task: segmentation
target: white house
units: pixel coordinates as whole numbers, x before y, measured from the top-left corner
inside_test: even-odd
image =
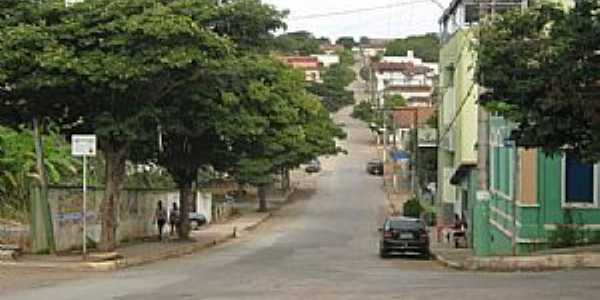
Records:
[[[431,98],[434,88],[434,82],[438,75],[438,69],[437,64],[431,63],[425,63],[419,58],[414,57],[414,51],[408,51],[408,56],[391,56],[383,57],[382,60],[374,65],[375,73],[375,83],[380,105],[383,105],[383,100],[385,95],[402,95],[408,102],[409,106],[430,106],[432,102]]]
[[[331,65],[340,63],[340,58],[338,55],[334,54],[314,54],[309,56],[317,58],[318,62],[324,67],[330,67]]]

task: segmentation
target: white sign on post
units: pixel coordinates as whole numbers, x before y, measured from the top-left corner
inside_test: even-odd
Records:
[[[82,157],[91,156],[96,156],[96,135],[72,135],[72,155],[75,156],[84,156]]]
[[[96,155],[96,135],[72,135],[71,139],[72,141],[72,156],[78,156],[83,157],[83,194],[82,217],[83,232],[82,233],[82,253],[84,257],[87,255],[87,157]]]

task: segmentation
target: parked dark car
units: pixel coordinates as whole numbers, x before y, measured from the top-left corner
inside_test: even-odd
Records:
[[[381,236],[379,252],[382,258],[385,258],[394,253],[398,253],[402,254],[409,253],[418,253],[426,257],[430,256],[429,247],[429,237],[425,226],[421,219],[406,217],[389,217],[386,219],[382,228],[380,228]]]
[[[319,160],[317,159],[313,159],[315,160],[311,160],[305,168],[305,171],[308,173],[313,173],[320,172],[321,170],[321,165]]]
[[[366,170],[369,174],[378,175],[383,175],[384,169],[384,165],[382,160],[378,159],[373,159],[367,163]]]
[[[196,230],[200,227],[206,224],[207,221],[205,216],[203,214],[195,212],[190,212],[189,214],[189,218],[190,226],[192,230]]]

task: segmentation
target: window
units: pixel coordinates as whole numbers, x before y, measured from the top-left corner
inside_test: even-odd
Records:
[[[597,207],[600,190],[598,176],[599,178],[599,166],[586,163],[580,161],[571,154],[566,153],[563,157],[562,166],[562,190],[563,206],[574,207]]]
[[[490,180],[491,190],[495,193],[502,195],[506,199],[513,199],[513,193],[514,155],[514,148],[509,146],[504,146],[504,137],[508,134],[506,128],[500,128],[493,134],[490,146],[490,171],[491,169]]]
[[[465,23],[470,25],[475,24],[479,22],[479,11],[480,9],[478,4],[467,4],[465,8]]]

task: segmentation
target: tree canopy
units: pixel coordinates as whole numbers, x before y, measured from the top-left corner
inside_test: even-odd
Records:
[[[427,62],[437,62],[439,59],[440,44],[438,35],[434,33],[429,33],[421,36],[412,36],[394,41],[387,46],[385,54],[387,56],[406,56],[408,50],[413,50],[415,56],[421,58]]]
[[[317,39],[312,33],[305,31],[298,31],[296,32],[291,32],[280,35],[276,37],[274,41],[273,46],[276,50],[282,52],[286,54],[301,55],[306,55],[315,54],[320,52],[319,46],[323,43],[323,39]]]
[[[344,37],[340,37],[336,40],[336,44],[339,45],[343,45],[345,49],[352,49],[355,45],[356,47],[356,42],[354,38],[355,37],[347,36],[342,36]]]
[[[519,125],[513,136],[519,145],[540,147],[548,153],[557,153],[567,149],[585,160],[600,161],[600,52],[600,23],[599,18],[600,2],[593,0],[577,1],[574,8],[568,10],[552,5],[543,5],[524,11],[512,11],[496,18],[481,28],[478,51],[479,55],[477,82],[488,89],[480,99],[488,109],[502,114]]]

